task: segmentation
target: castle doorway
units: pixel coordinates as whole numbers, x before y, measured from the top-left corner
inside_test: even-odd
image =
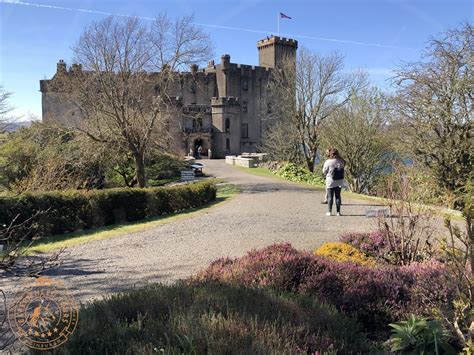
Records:
[[[202,138],[198,138],[194,140],[194,146],[193,144],[194,150],[194,155],[196,158],[200,158],[202,155],[207,156],[208,152],[208,148]]]

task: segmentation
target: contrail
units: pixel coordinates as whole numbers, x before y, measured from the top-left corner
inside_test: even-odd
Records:
[[[52,5],[27,2],[19,0],[0,0],[0,3],[35,7],[77,12],[104,15],[108,16],[129,17],[135,17],[143,20],[150,21],[156,20],[152,17],[135,16],[105,12],[101,11],[77,8],[72,8]],[[363,46],[394,49],[407,49],[414,50],[413,48],[396,46],[377,43],[363,42],[351,40],[311,36],[307,35],[289,34],[282,34],[282,36],[295,38],[299,38],[322,41]],[[246,28],[200,23],[195,22],[194,24],[198,26],[235,31],[240,31],[263,34],[268,35],[275,33],[271,31],[259,30]]]

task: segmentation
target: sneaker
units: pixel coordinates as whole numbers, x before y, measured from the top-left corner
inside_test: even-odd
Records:
[[[339,212],[336,213],[337,216],[341,216],[341,213]]]
[[[331,212],[326,212],[326,216],[331,216],[332,215]]]
[[[328,204],[328,201],[322,201],[321,204]]]

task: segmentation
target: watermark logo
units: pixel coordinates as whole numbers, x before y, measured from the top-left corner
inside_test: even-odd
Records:
[[[75,330],[78,319],[78,307],[76,302],[73,297],[69,294],[67,289],[61,281],[45,277],[41,277],[36,279],[33,283],[27,285],[20,291],[16,293],[10,306],[8,312],[8,319],[11,328],[14,333],[21,342],[32,349],[43,350],[49,350],[58,347],[67,341],[69,336]]]

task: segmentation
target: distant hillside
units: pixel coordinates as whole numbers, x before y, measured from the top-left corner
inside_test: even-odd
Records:
[[[20,121],[18,122],[13,122],[8,124],[6,128],[6,131],[9,132],[13,132],[23,127],[29,127],[32,123],[32,121]]]

